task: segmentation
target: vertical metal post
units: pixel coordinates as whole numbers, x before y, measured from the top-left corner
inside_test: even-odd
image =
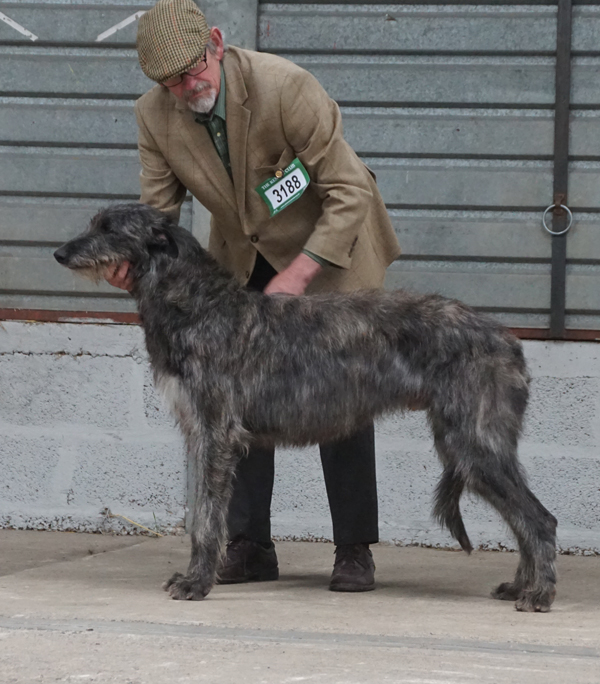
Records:
[[[561,206],[567,204],[568,181],[569,171],[569,116],[571,79],[572,0],[558,0],[557,27],[555,122],[554,135],[554,158],[553,210],[552,230],[555,234],[566,230],[570,218]],[[559,339],[565,337],[566,278],[567,232],[552,237],[551,278],[551,306],[550,337]]]

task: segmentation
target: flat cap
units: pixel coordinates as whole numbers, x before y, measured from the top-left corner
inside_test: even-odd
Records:
[[[140,17],[136,45],[141,68],[149,78],[160,83],[182,73],[198,64],[202,57],[210,36],[210,30],[204,15],[193,0],[159,0],[153,8]]]

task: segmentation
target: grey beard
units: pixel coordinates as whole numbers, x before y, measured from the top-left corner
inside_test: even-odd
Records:
[[[189,100],[184,98],[187,106],[190,110],[197,113],[208,114],[213,108],[216,102],[217,94],[214,88],[211,87],[202,89],[208,91],[200,97],[193,100]],[[194,93],[198,91],[191,91]]]

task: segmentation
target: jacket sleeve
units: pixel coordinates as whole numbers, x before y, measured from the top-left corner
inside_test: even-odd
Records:
[[[338,107],[312,75],[305,71],[299,70],[288,76],[282,87],[281,106],[281,115],[286,138],[307,170],[311,181],[312,189],[322,201],[322,212],[311,235],[305,245],[305,249],[342,268],[350,268],[353,249],[358,238],[358,234],[369,212],[373,194],[370,188],[368,170],[344,139],[340,112]]]
[[[172,214],[178,221],[181,206],[186,194],[186,189],[173,172],[157,145],[145,123],[139,102],[135,103],[135,112],[138,125],[138,147],[141,165],[140,179],[141,191],[140,202],[147,204],[161,211]]]

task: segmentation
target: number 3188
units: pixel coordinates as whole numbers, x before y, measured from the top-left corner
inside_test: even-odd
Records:
[[[297,190],[301,188],[301,184],[299,178],[295,175],[293,175],[287,179],[277,188],[273,188],[273,193],[275,194],[278,203],[282,202],[285,199],[294,194]]]

